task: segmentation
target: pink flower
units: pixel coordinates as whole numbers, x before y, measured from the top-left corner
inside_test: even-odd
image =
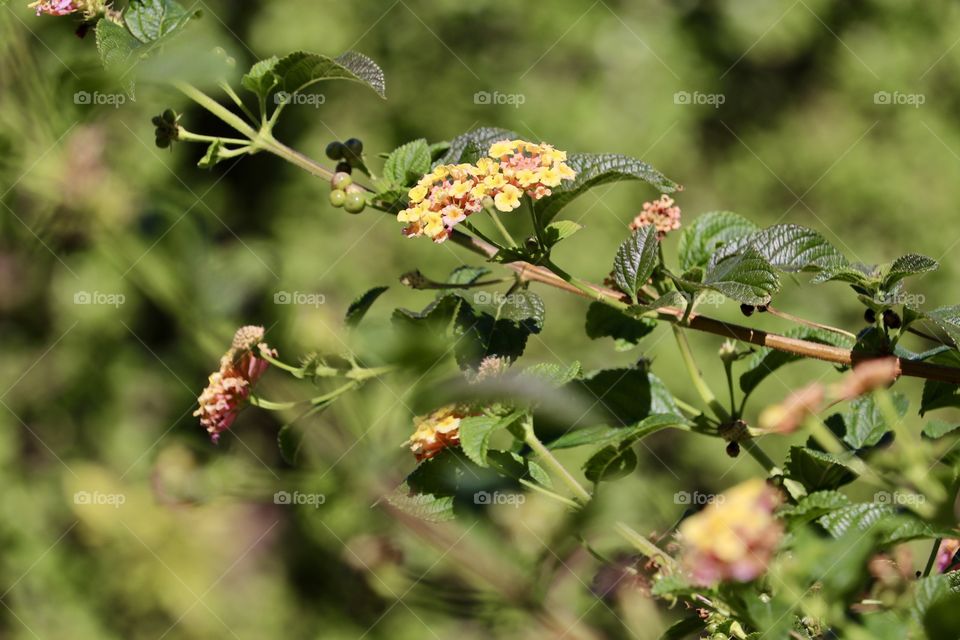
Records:
[[[274,357],[278,354],[263,341],[264,327],[244,326],[236,332],[231,349],[220,359],[220,369],[209,376],[208,384],[198,399],[199,407],[192,415],[200,417],[200,423],[211,434],[211,440],[215,443],[219,440],[220,434],[230,428],[248,399],[253,386],[269,366],[269,362],[261,356],[266,355]]]
[[[960,562],[957,558],[957,554],[960,553],[960,540],[956,539],[946,539],[941,542],[936,559],[936,567],[938,572],[943,573],[958,569]]]
[[[78,12],[80,9],[73,0],[42,0],[44,1],[35,2],[28,6],[35,9],[38,16],[44,14],[54,16],[63,16]]]
[[[633,230],[652,225],[657,229],[658,235],[661,239],[670,231],[680,228],[681,209],[674,205],[674,200],[667,195],[663,195],[657,200],[643,204],[643,211],[636,216],[629,227]]]

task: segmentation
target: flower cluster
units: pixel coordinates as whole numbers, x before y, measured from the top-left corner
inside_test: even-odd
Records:
[[[411,450],[419,461],[431,458],[447,448],[455,447],[460,444],[459,431],[461,419],[468,415],[463,407],[456,405],[446,405],[424,416],[419,416],[414,418],[415,431],[408,441]]]
[[[960,540],[951,538],[942,541],[938,550],[936,561],[936,567],[939,573],[943,573],[960,569]]]
[[[208,384],[198,399],[199,407],[192,415],[200,417],[201,426],[206,428],[213,442],[218,442],[221,433],[229,429],[249,397],[253,386],[270,365],[263,355],[275,357],[278,353],[263,342],[264,327],[246,326],[239,329],[235,334],[231,348],[220,360],[220,369],[209,376]]]
[[[564,180],[574,179],[576,173],[566,162],[566,153],[546,144],[535,144],[519,140],[496,142],[489,149],[487,157],[480,158],[476,164],[441,165],[422,177],[408,193],[409,207],[398,214],[398,221],[407,224],[403,234],[409,237],[426,235],[438,243],[444,241],[452,234],[454,226],[469,216],[486,208],[495,208],[503,213],[519,208],[524,192],[534,201],[547,196]]]
[[[667,233],[680,228],[681,209],[674,205],[674,200],[666,195],[662,195],[658,200],[643,203],[643,209],[634,219],[630,225],[631,230],[636,230],[640,228],[653,225],[657,231],[658,237],[662,239]]]
[[[104,11],[105,4],[104,0],[40,0],[30,4],[29,7],[35,9],[37,16],[44,14],[54,16],[63,16],[78,13],[83,13],[85,17],[91,17]]]
[[[709,586],[723,580],[748,581],[753,580],[764,572],[783,534],[783,528],[772,513],[781,500],[780,493],[761,479],[754,479],[743,483],[720,495],[702,511],[684,520],[679,529],[681,541],[684,546],[684,564],[691,571],[694,582],[700,585]]]

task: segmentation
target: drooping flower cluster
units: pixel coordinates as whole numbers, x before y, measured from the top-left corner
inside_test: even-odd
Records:
[[[640,228],[653,225],[657,231],[658,237],[662,239],[667,233],[680,228],[681,209],[674,205],[674,200],[666,195],[662,195],[659,199],[643,203],[643,209],[634,219],[630,225],[631,230],[636,230]]]
[[[446,405],[424,416],[418,416],[414,418],[415,431],[408,442],[411,450],[419,461],[431,458],[447,448],[460,446],[459,431],[461,419],[467,416],[468,412],[462,407],[457,405]]]
[[[566,163],[566,153],[546,144],[535,144],[519,140],[495,142],[489,149],[487,157],[480,158],[476,164],[441,165],[422,177],[408,193],[409,207],[398,214],[398,220],[407,225],[403,232],[408,238],[426,235],[438,243],[445,241],[452,233],[455,225],[488,206],[502,212],[509,212],[519,207],[524,192],[534,201],[547,196],[565,180],[572,180],[577,173]]]
[[[695,583],[706,586],[725,580],[746,582],[755,579],[765,571],[783,534],[782,526],[772,513],[781,501],[780,494],[761,479],[754,479],[743,483],[720,495],[702,511],[684,520],[679,529],[680,538],[684,551],[683,560]]]
[[[249,397],[254,385],[270,365],[263,355],[275,357],[278,353],[263,342],[264,328],[257,326],[245,326],[237,330],[231,347],[221,359],[219,370],[209,375],[208,384],[198,399],[199,407],[192,415],[200,417],[200,424],[207,429],[213,442],[218,442],[221,433],[229,429]]]
[[[950,571],[960,570],[960,540],[951,538],[943,540],[939,546],[936,561],[936,567],[938,572],[943,573]]]
[[[30,4],[29,7],[35,9],[37,15],[63,16],[78,13],[83,13],[85,17],[89,18],[104,11],[105,4],[105,0],[40,0]]]

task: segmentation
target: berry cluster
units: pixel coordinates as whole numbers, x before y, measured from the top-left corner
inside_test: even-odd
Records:
[[[366,205],[366,198],[365,191],[363,187],[353,182],[350,174],[342,171],[337,171],[333,176],[331,180],[331,191],[329,197],[330,204],[335,207],[342,207],[349,213],[356,214],[362,212]]]
[[[351,138],[343,142],[335,141],[328,144],[325,151],[328,158],[338,162],[335,170],[339,173],[352,173],[352,168],[363,166],[363,145],[362,141],[356,138]]]

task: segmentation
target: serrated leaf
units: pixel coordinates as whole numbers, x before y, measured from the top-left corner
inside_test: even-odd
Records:
[[[444,164],[453,164],[460,163],[467,146],[472,143],[475,147],[485,154],[493,143],[506,140],[512,140],[518,137],[516,133],[505,129],[490,127],[482,127],[462,134],[450,141],[449,147],[444,155],[435,162],[433,166]]]
[[[278,56],[273,56],[255,63],[251,68],[241,79],[241,85],[248,90],[261,97],[266,98],[279,82],[274,70],[279,60]]]
[[[925,312],[921,315],[926,318],[932,321],[946,333],[954,343],[960,345],[960,305],[940,307],[931,311]]]
[[[960,424],[956,423],[947,422],[939,420],[929,420],[924,426],[922,430],[922,435],[934,439],[942,437],[951,433],[960,427]]]
[[[792,480],[800,482],[809,492],[835,489],[851,482],[857,478],[857,474],[844,463],[842,459],[835,455],[799,446],[792,446],[784,467],[785,475]]]
[[[487,267],[479,266],[461,265],[453,270],[444,284],[468,286],[478,282],[484,276],[492,272]]]
[[[487,455],[490,439],[495,432],[508,427],[523,416],[526,412],[518,411],[505,416],[474,416],[463,418],[460,423],[459,433],[461,448],[466,456],[482,467],[488,467]]]
[[[289,94],[300,92],[314,84],[322,81],[339,79],[357,82],[366,85],[377,93],[381,98],[385,98],[385,79],[382,69],[368,57],[356,52],[347,52],[335,58],[319,54],[298,51],[279,59],[273,67],[273,72],[278,80],[278,88]]]
[[[809,522],[830,512],[850,504],[850,500],[846,495],[834,490],[812,492],[798,501],[796,505],[782,509],[779,515],[788,519],[792,526]]]
[[[383,172],[385,178],[398,187],[404,187],[414,182],[422,176],[430,171],[430,152],[426,139],[419,139],[407,143],[397,148],[390,154],[385,162]]]
[[[389,287],[385,286],[378,286],[369,290],[354,300],[348,307],[345,317],[345,323],[347,327],[356,327],[361,321],[373,304]]]
[[[657,322],[649,318],[635,317],[629,315],[601,302],[594,302],[589,305],[586,317],[586,333],[589,338],[596,339],[610,337],[631,347],[637,345],[641,339],[653,331],[657,327]]]
[[[639,315],[660,309],[665,307],[684,308],[687,303],[687,298],[681,293],[677,291],[669,291],[650,303],[632,305],[628,308],[627,312],[633,315]]]
[[[849,264],[839,264],[826,267],[811,279],[811,283],[816,284],[834,281],[844,282],[866,290],[874,290],[880,283],[876,281],[877,273],[876,265],[868,265],[860,263],[851,263]]]
[[[695,266],[706,267],[711,257],[721,248],[735,242],[749,237],[757,231],[758,227],[752,222],[735,213],[726,211],[703,213],[681,231],[678,247],[679,262],[682,269],[687,270]]]
[[[621,243],[614,260],[613,274],[618,287],[633,298],[636,298],[637,290],[646,284],[653,273],[659,261],[659,241],[656,234],[656,229],[652,224],[638,229],[627,239]]]
[[[522,373],[523,376],[528,376],[554,387],[559,387],[568,384],[579,377],[582,372],[582,365],[577,361],[575,361],[567,367],[552,363],[539,363],[525,369]]]
[[[450,496],[439,496],[427,493],[412,493],[408,486],[405,482],[394,492],[386,496],[386,500],[395,507],[406,513],[424,521],[437,523],[449,521],[455,519],[454,506],[454,498]]]
[[[552,194],[539,200],[534,203],[535,215],[540,224],[547,224],[566,206],[575,199],[592,188],[603,184],[631,180],[639,180],[649,183],[663,193],[670,193],[678,189],[678,185],[648,164],[638,159],[619,154],[597,154],[575,153],[568,156],[567,164],[578,174],[573,180],[565,181],[553,190]]]
[[[758,233],[752,242],[770,264],[781,270],[789,272],[818,271],[837,265],[844,264],[848,261],[840,252],[819,233],[811,229],[793,224],[780,224],[768,228]]]
[[[136,39],[145,44],[151,43],[173,33],[183,27],[194,15],[177,2],[170,0],[134,0],[123,15],[124,22],[127,28]]]
[[[903,279],[909,276],[927,272],[933,271],[939,268],[939,263],[934,259],[918,254],[907,254],[899,258],[892,263],[883,281],[882,288],[886,290],[890,289]]]
[[[742,391],[747,394],[751,393],[764,379],[781,367],[793,362],[802,361],[804,357],[768,348],[761,348],[745,361],[746,370],[740,377],[739,384]],[[847,336],[833,332],[820,329],[805,327],[795,327],[784,333],[786,337],[851,349],[855,341]]]
[[[544,227],[543,234],[543,241],[549,248],[555,245],[559,242],[571,236],[578,231],[583,228],[580,224],[567,220],[563,220],[550,223]]]
[[[885,503],[876,502],[866,503],[856,503],[841,507],[820,517],[817,522],[834,537],[840,537],[850,532],[862,533],[876,526],[879,542],[884,545],[890,545],[916,539],[930,539],[940,537],[949,537],[957,535],[954,531],[935,529],[918,517],[907,513],[901,513],[889,500]]]
[[[286,463],[292,465],[296,465],[299,451],[303,441],[303,434],[298,430],[294,424],[285,424],[278,432],[277,440],[279,449],[281,456]]]
[[[751,246],[734,255],[721,260],[707,271],[704,277],[703,285],[739,302],[754,305],[763,305],[768,304],[773,293],[778,292],[780,285],[779,278],[766,258],[755,248]]]
[[[843,415],[845,430],[842,440],[855,449],[859,449],[876,445],[894,426],[887,424],[884,414],[877,405],[873,395],[865,395],[852,400],[849,407]],[[909,402],[904,394],[893,392],[891,398],[898,414],[901,418],[906,415]]]

